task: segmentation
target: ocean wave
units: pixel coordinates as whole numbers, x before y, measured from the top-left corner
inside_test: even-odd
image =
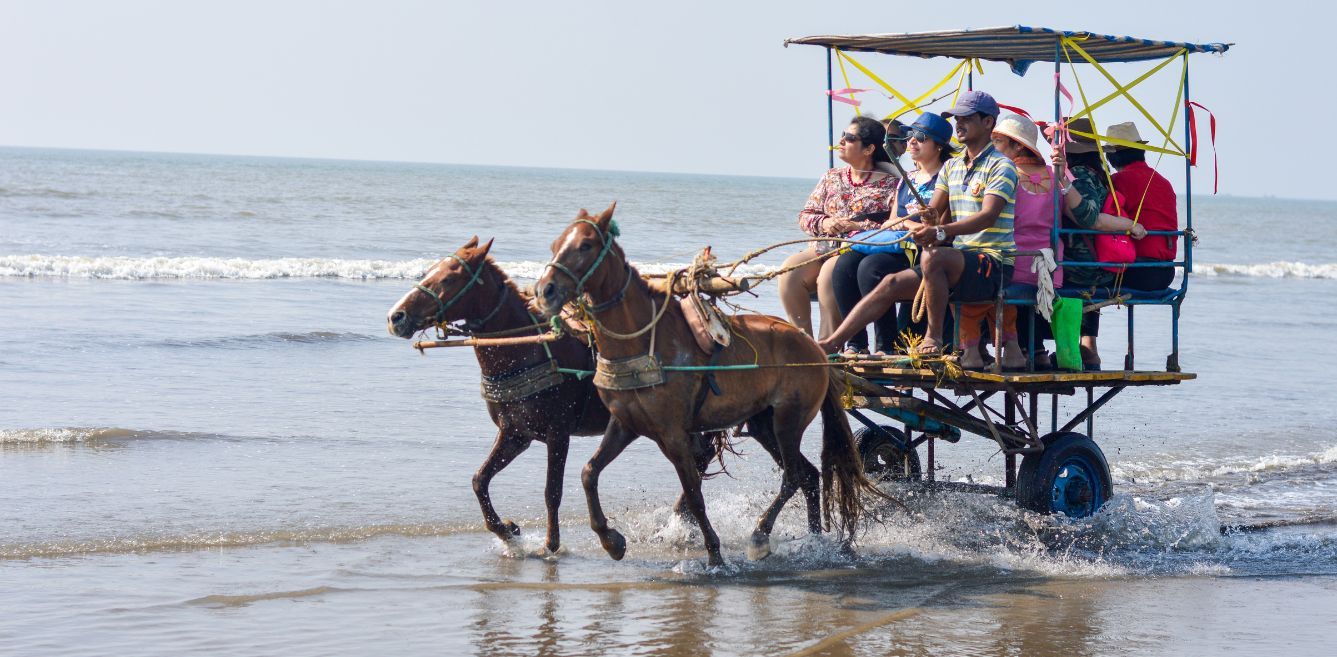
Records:
[[[170,347],[193,347],[246,348],[264,346],[274,344],[326,344],[342,342],[353,342],[374,340],[378,338],[364,334],[349,332],[311,331],[307,332],[279,332],[234,336],[196,339],[168,339],[157,344]]]
[[[1337,263],[1313,264],[1289,261],[1280,261],[1262,264],[1195,264],[1194,273],[1199,275],[1274,278],[1331,279],[1337,279]]]
[[[159,257],[10,255],[0,257],[0,277],[57,278],[130,280],[165,279],[250,279],[325,278],[363,280],[395,279],[420,280],[438,260],[419,259],[397,261],[358,259],[298,258],[258,259],[199,257]],[[532,281],[540,275],[547,262],[519,261],[498,263],[512,278]],[[685,267],[687,263],[652,263],[634,263],[643,274],[662,274]],[[749,264],[738,269],[738,275],[756,275],[776,270],[774,266]]]
[[[152,534],[117,536],[81,540],[0,544],[0,559],[15,559],[103,554],[184,551],[224,548],[240,548],[271,544],[345,543],[361,541],[383,536],[424,537],[442,537],[480,530],[477,526],[430,523],[405,523],[352,526],[348,527],[320,527],[297,529],[266,529],[251,531],[205,531],[177,534]]]
[[[51,427],[49,428],[30,428],[0,429],[0,447],[38,447],[61,444],[73,445],[78,444],[94,445],[135,440],[180,440],[223,439],[227,437],[216,434],[189,432],[145,430],[111,427]]]
[[[1111,469],[1115,479],[1129,480],[1142,483],[1178,481],[1191,482],[1242,474],[1277,472],[1337,463],[1337,444],[1317,452],[1300,455],[1286,455],[1276,454],[1228,462],[1216,460],[1166,460],[1140,464],[1127,462],[1114,465]]]

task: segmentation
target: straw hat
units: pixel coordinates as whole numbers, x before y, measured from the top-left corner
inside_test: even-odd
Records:
[[[1067,143],[1065,148],[1066,152],[1072,154],[1093,153],[1097,151],[1097,145],[1093,138],[1073,133],[1071,136],[1073,141]],[[1084,117],[1066,121],[1067,128],[1072,131],[1078,131],[1090,134],[1095,134],[1094,126],[1089,118]]]
[[[1145,144],[1148,142],[1141,138],[1136,126],[1133,122],[1125,122],[1111,126],[1107,132],[1107,137],[1135,143]],[[1114,149],[1121,148],[1129,148],[1116,145],[1112,145]]]
[[[1017,114],[1006,114],[998,118],[992,134],[1005,136],[1017,141],[1020,145],[1029,150],[1038,157],[1043,157],[1038,146],[1039,130],[1035,123]]]

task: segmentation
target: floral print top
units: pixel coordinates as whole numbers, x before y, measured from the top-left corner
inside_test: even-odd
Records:
[[[889,211],[893,202],[897,177],[884,175],[878,179],[857,183],[852,178],[852,171],[848,166],[829,170],[818,183],[799,215],[799,226],[804,232],[815,237],[840,237],[880,226],[879,221],[867,221],[861,229],[843,233],[833,232],[831,225],[836,218],[848,220],[859,214]],[[817,247],[819,252],[832,249],[834,245],[819,243]]]

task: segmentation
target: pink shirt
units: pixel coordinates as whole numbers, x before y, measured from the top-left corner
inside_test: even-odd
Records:
[[[1034,251],[1043,248],[1051,248],[1051,234],[1054,224],[1054,196],[1052,190],[1036,193],[1026,190],[1024,185],[1017,184],[1014,213],[1014,240],[1018,251]],[[1013,284],[1037,285],[1037,275],[1031,271],[1033,256],[1017,256],[1012,277]],[[1042,184],[1048,177],[1052,187],[1053,169],[1047,169],[1045,174],[1031,174],[1028,181],[1035,185]],[[1062,286],[1062,267],[1051,274],[1055,288]],[[1061,240],[1054,258],[1056,262],[1063,260],[1063,246]],[[1026,176],[1018,169],[1019,176]]]

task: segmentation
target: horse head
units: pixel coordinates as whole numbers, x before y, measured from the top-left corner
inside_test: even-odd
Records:
[[[612,294],[601,294],[613,279],[622,280],[612,274],[617,266],[613,261],[625,264],[625,257],[613,239],[619,234],[613,220],[615,202],[597,216],[592,216],[583,208],[574,220],[551,245],[553,256],[535,284],[535,300],[539,310],[549,317],[557,314],[564,304],[587,292],[606,298]],[[607,257],[615,252],[616,258]]]
[[[494,241],[489,241],[480,247],[478,236],[474,237],[454,254],[443,259],[429,269],[424,278],[392,307],[387,316],[387,329],[394,336],[410,339],[415,333],[440,324],[471,318],[475,319],[487,311],[482,308],[480,288],[489,282],[484,274],[488,253]],[[494,280],[493,287],[500,287]]]

